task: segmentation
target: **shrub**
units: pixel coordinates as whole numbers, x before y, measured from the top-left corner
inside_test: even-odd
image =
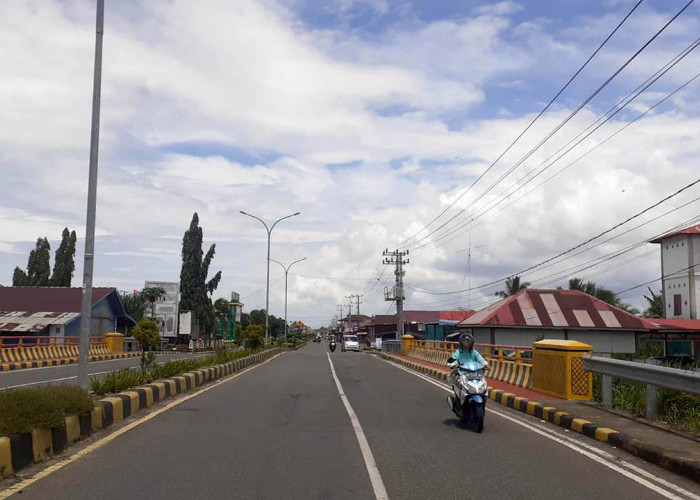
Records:
[[[118,392],[157,380],[177,376],[203,367],[223,364],[251,354],[255,351],[247,349],[237,351],[221,349],[213,355],[200,358],[168,361],[159,365],[154,365],[144,372],[126,369],[108,374],[102,379],[92,378],[91,383],[92,392],[101,396],[105,394]]]
[[[0,392],[0,434],[10,434],[30,432],[36,428],[63,428],[65,424],[65,417],[69,415],[88,413],[94,405],[90,394],[84,389],[73,386],[48,386],[25,389],[12,389]]]

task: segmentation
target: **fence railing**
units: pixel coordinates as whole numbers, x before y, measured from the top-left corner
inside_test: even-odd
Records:
[[[682,392],[700,395],[700,372],[660,366],[588,355],[583,356],[585,370],[602,375],[602,393],[603,405],[612,406],[612,378],[621,378],[646,384],[646,416],[650,419],[656,418],[658,402],[658,389],[662,388],[676,390]]]
[[[79,345],[80,338],[77,336],[0,336],[0,348],[8,348],[46,346],[71,345]],[[92,346],[101,345],[105,345],[105,336],[90,336],[90,343]]]
[[[512,361],[518,363],[530,363],[532,356],[532,346],[520,346],[489,344],[475,344],[475,347],[486,357],[490,359],[497,359],[503,361]],[[452,353],[459,345],[459,342],[443,341],[414,340],[413,343],[414,348],[430,350],[435,350]]]
[[[381,345],[381,350],[384,352],[397,354],[401,354],[402,350],[402,342],[399,340],[384,340]]]

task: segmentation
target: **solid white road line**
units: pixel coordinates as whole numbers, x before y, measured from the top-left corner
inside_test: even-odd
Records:
[[[332,361],[330,355],[326,353],[333,378],[342,401],[350,418],[370,479],[375,496],[377,500],[388,500],[388,496],[384,484],[363,430],[357,417],[346,395],[338,378]]]
[[[632,464],[619,460],[614,456],[596,448],[573,439],[553,434],[551,428],[539,428],[531,423],[491,408],[487,408],[488,411],[553,441],[557,442],[605,466],[667,498],[677,500],[683,500],[683,498],[663,489],[640,476],[643,476],[659,483],[676,492],[694,500],[699,500],[699,496],[681,487],[654,475]],[[453,390],[447,385],[390,361],[382,360],[393,366],[434,385],[451,394]],[[607,460],[613,460],[618,463],[612,463]],[[629,471],[620,466],[628,467]]]

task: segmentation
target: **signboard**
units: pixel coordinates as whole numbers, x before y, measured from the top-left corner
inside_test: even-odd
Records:
[[[240,294],[236,292],[232,292],[231,295],[231,302],[239,302],[240,300]]]
[[[381,337],[377,337],[375,341],[375,347],[377,350],[381,350],[382,348],[382,339]]]
[[[179,283],[175,282],[167,282],[147,281],[144,288],[159,287],[165,290],[165,296],[155,303],[155,318],[159,324],[159,329],[162,337],[176,337],[178,332],[178,317],[179,295]],[[150,308],[146,307],[146,314],[150,316]]]

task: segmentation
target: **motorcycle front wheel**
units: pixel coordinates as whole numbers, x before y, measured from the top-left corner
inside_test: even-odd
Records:
[[[475,432],[480,433],[483,431],[485,410],[484,406],[478,404],[474,410],[474,416]]]

